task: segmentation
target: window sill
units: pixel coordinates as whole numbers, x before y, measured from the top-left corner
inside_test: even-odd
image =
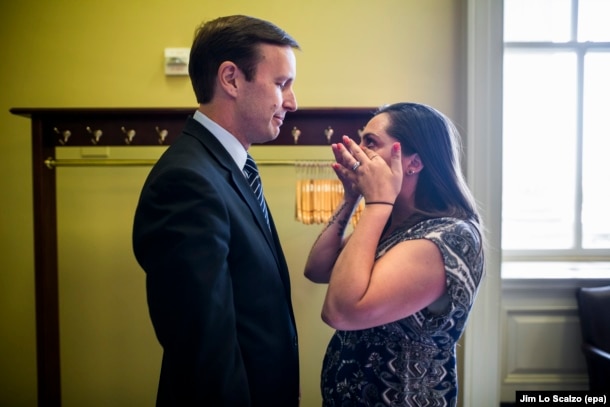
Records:
[[[560,261],[554,262],[512,262],[504,261],[502,265],[501,275],[503,280],[597,280],[602,280],[610,281],[610,262],[564,262]]]

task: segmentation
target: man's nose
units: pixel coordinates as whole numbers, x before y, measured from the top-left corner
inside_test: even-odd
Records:
[[[292,89],[288,91],[287,92],[284,98],[283,107],[288,111],[292,111],[290,112],[296,111],[298,106],[297,103],[296,96],[293,90]]]

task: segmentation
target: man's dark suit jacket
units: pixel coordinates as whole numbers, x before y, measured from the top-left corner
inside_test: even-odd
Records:
[[[299,395],[299,369],[297,335],[291,301],[288,269],[271,215],[269,230],[259,205],[242,171],[217,139],[196,120],[189,118],[182,133],[160,158],[145,182],[136,211],[133,229],[133,245],[135,256],[147,275],[146,286],[150,316],[158,339],[163,348],[163,358],[157,400],[158,406],[297,406]]]

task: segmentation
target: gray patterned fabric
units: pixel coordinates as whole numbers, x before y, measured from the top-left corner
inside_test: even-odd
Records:
[[[268,226],[269,226],[269,215],[264,196],[262,184],[259,172],[256,164],[252,156],[248,153],[246,162],[244,168],[244,172],[261,208]]]
[[[414,239],[429,239],[439,247],[445,263],[448,304],[443,311],[432,313],[428,308],[401,320],[374,328],[355,331],[337,331],[329,342],[323,365],[321,387],[324,407],[356,406],[455,406],[457,402],[457,379],[455,346],[463,331],[484,270],[483,253],[479,234],[473,225],[462,220],[450,218],[424,220],[408,230],[399,230],[380,243],[377,250],[377,259],[398,243]]]

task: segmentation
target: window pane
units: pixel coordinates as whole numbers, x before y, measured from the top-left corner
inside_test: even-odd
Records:
[[[583,226],[583,248],[610,248],[610,217],[607,212],[610,207],[610,189],[609,185],[610,169],[610,160],[607,155],[610,150],[610,135],[608,117],[610,111],[608,103],[610,92],[610,53],[593,53],[585,56],[585,64],[583,134],[583,206],[582,210]]]
[[[565,42],[570,40],[571,32],[571,0],[504,0],[504,41],[508,42],[517,41],[536,41]]]
[[[579,5],[579,12],[578,17],[579,21],[578,28],[578,41],[600,41],[605,42],[610,41],[610,1],[606,0],[580,0]]]
[[[576,125],[577,103],[575,83],[576,71],[576,57],[574,53],[564,52],[542,52],[532,53],[507,50],[504,55],[503,180],[503,217],[502,246],[504,250],[539,249],[566,249],[574,246],[574,199],[576,180]]]

